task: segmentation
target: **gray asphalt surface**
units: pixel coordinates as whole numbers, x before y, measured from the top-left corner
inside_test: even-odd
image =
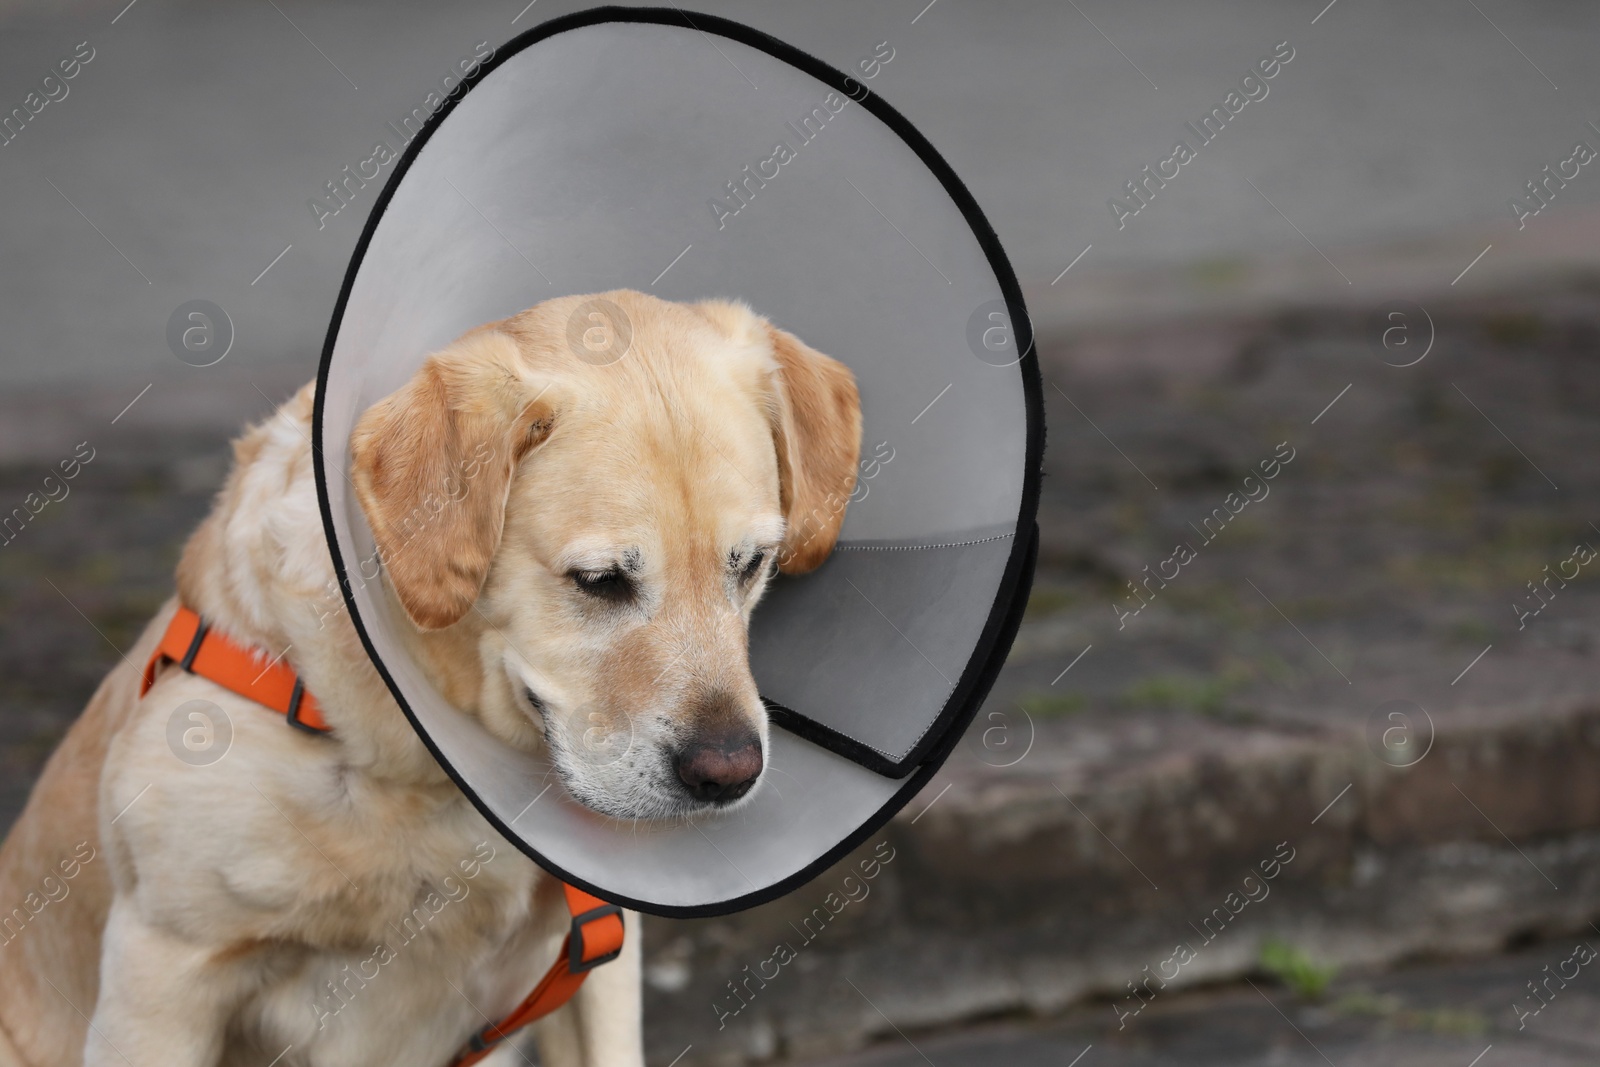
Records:
[[[956,0],[785,4],[705,0],[696,6],[754,24],[843,67],[882,39],[897,51],[877,88],[943,151],[989,212],[1026,285],[1042,289],[1090,243],[1079,272],[1218,260],[1315,244],[1337,263],[1339,249],[1423,238],[1456,227],[1490,224],[1504,243],[1519,238],[1506,202],[1547,163],[1559,162],[1600,117],[1600,74],[1592,60],[1600,8],[1569,2],[1426,0],[1398,5],[1365,0],[1203,3],[1153,0],[1131,5]],[[413,108],[480,39],[496,45],[531,24],[583,6],[566,0],[426,4],[118,1],[50,5],[32,1],[0,7],[0,103],[10,108],[84,40],[95,57],[0,155],[0,383],[78,388],[154,384],[207,408],[219,390],[241,407],[265,407],[252,384],[310,375],[340,279],[374,191],[319,229],[307,203],[345,165],[364,158],[389,121]],[[1283,40],[1295,58],[1153,202],[1119,232],[1106,201],[1142,168],[1169,155],[1174,140]],[[234,319],[238,341],[226,362],[200,371],[175,361],[164,340],[167,317],[180,302],[213,299]],[[1551,227],[1595,204],[1600,182],[1585,171],[1529,229]]]

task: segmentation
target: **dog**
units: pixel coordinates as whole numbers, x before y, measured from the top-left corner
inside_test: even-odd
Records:
[[[50,761],[0,852],[0,906],[28,905],[0,918],[0,1066],[446,1067],[471,1034],[513,1009],[553,960],[569,921],[560,884],[499,837],[431,757],[378,676],[341,604],[320,516],[312,464],[312,385],[234,443],[234,465],[213,509],[184,548],[171,600],[101,685]],[[381,591],[410,622],[409,649],[439,692],[506,744],[548,757],[571,797],[612,819],[663,819],[735,809],[760,788],[769,727],[748,665],[747,622],[775,572],[805,573],[831,554],[855,478],[861,430],[860,399],[850,371],[735,301],[680,304],[621,290],[600,295],[625,316],[631,338],[621,359],[599,361],[568,337],[591,297],[560,298],[466,333],[361,417],[351,438],[351,482],[382,559]],[[320,704],[328,737],[286,728],[283,716],[170,664],[141,698],[141,673],[181,603],[237,643],[289,664]],[[642,1067],[639,929],[631,913],[622,957],[593,971],[572,1001],[533,1027],[542,1063],[555,1067]],[[220,710],[232,740],[215,762],[181,758],[190,735],[211,722],[182,711],[195,700]],[[517,1062],[509,1045],[488,1062]]]

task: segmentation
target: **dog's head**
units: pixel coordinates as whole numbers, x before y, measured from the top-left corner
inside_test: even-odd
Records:
[[[674,304],[631,291],[553,300],[469,334],[429,359],[408,384],[367,411],[352,436],[352,480],[374,534],[389,586],[419,632],[443,634],[417,643],[447,692],[475,710],[498,738],[531,751],[544,744],[571,794],[598,812],[625,818],[659,818],[734,804],[756,787],[768,748],[768,722],[747,662],[749,617],[775,570],[798,575],[819,566],[833,548],[855,480],[861,421],[857,389],[849,370],[736,303]]]

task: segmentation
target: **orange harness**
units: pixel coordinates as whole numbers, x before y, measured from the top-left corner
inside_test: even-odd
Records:
[[[315,697],[306,692],[297,674],[280,657],[263,665],[262,654],[212,630],[196,612],[180,606],[146,667],[140,691],[141,697],[151,688],[161,667],[170,662],[285,716],[290,725],[322,736],[332,732]],[[448,1067],[467,1067],[488,1055],[507,1036],[563,1006],[584,982],[590,970],[621,955],[625,931],[620,908],[572,886],[563,884],[564,897],[572,920],[558,959],[525,999],[507,1017],[475,1032]]]

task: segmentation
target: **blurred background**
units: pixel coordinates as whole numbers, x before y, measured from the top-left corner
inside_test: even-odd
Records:
[[[872,843],[895,858],[780,976],[735,1001],[729,991],[841,883],[846,865],[770,906],[725,919],[646,924],[649,1062],[684,1066],[775,1062],[903,1065],[1578,1064],[1600,1060],[1600,973],[1577,962],[1600,937],[1599,567],[1600,327],[1600,8],[1567,0],[1284,0],[697,2],[698,8],[751,24],[842,67],[887,41],[896,55],[873,86],[934,142],[987,211],[1021,278],[1039,341],[1049,423],[1039,576],[1010,663],[962,746],[936,781]],[[319,225],[310,200],[476,49],[581,6],[565,0],[369,3],[0,0],[0,117],[24,103],[63,59],[77,61],[65,92],[0,135],[0,514],[12,514],[63,460],[79,461],[67,493],[0,533],[0,826],[10,825],[39,769],[100,678],[169,593],[177,551],[226,473],[229,437],[312,376],[335,296],[377,186]],[[175,358],[167,322],[196,299],[223,309],[233,342],[221,362]],[[1198,151],[1174,179],[1129,190],[1183,138]],[[1228,100],[1260,60],[1277,58],[1264,98]],[[1216,106],[1236,113],[1208,144],[1189,130]]]

